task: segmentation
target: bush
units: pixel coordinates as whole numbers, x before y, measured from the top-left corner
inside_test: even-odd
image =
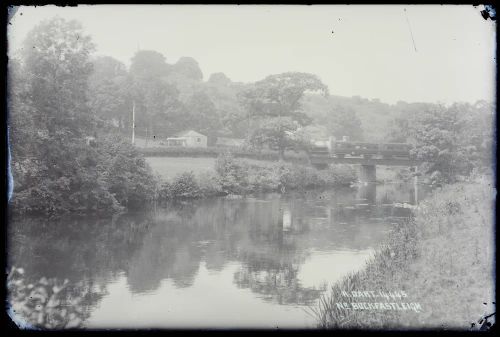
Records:
[[[262,167],[254,165],[249,167],[248,172],[248,189],[252,191],[263,191],[261,192],[270,191],[274,191],[279,189],[281,185],[280,180],[280,173],[273,167]]]
[[[204,196],[216,196],[225,194],[222,189],[217,176],[215,173],[208,171],[209,172],[204,172],[199,175],[197,179],[200,189],[200,193]]]
[[[154,177],[151,169],[147,164],[144,159],[132,145],[118,136],[111,136],[104,140],[103,147],[107,154],[102,161],[109,186],[109,191],[115,195],[119,204],[131,209],[135,209],[140,207],[156,198],[156,193],[157,179]]]
[[[348,186],[352,184],[357,182],[357,175],[355,170],[352,166],[344,165],[331,165],[326,172],[328,176],[328,179],[332,179],[330,185],[337,185]]]
[[[204,173],[197,178],[192,172],[186,172],[177,176],[171,181],[166,181],[161,184],[158,194],[158,199],[161,201],[175,199],[191,199],[207,197],[221,195],[225,194],[220,185],[219,179],[215,174],[208,172]]]
[[[186,172],[179,175],[171,182],[164,185],[164,188],[168,189],[166,194],[168,198],[183,199],[197,198],[202,196],[201,190],[192,172]]]
[[[229,194],[243,194],[249,191],[248,176],[248,166],[239,160],[235,159],[232,154],[228,152],[223,152],[217,159],[215,163],[215,169],[218,176],[218,181],[222,192]]]
[[[236,159],[230,152],[224,152],[219,155],[215,163],[215,173],[206,172],[197,177],[191,172],[181,174],[171,181],[167,181],[162,184],[159,190],[158,196],[160,200],[181,199],[199,198],[212,196],[233,194],[240,195],[256,192],[266,192],[338,186],[351,184],[356,181],[356,173],[350,166],[336,166],[324,171],[319,171],[312,167],[296,164],[279,162],[269,163],[251,163],[241,159]]]
[[[47,153],[34,153],[33,158],[29,161],[14,157],[13,176],[16,183],[11,204],[13,212],[24,213],[39,213],[52,214],[69,212],[86,213],[96,213],[122,210],[126,208],[137,208],[141,206],[155,198],[156,182],[151,170],[141,156],[133,146],[118,136],[109,135],[101,137],[92,147],[75,139],[65,144],[57,144],[54,140],[46,145]]]
[[[221,188],[224,192],[238,194],[260,191],[276,191],[350,185],[357,180],[356,172],[352,167],[343,165],[331,166],[328,170],[320,171],[312,167],[298,164],[279,162],[268,164],[261,164],[249,163],[243,160],[236,159],[230,154],[225,153],[219,156],[216,162],[216,171],[218,175]]]

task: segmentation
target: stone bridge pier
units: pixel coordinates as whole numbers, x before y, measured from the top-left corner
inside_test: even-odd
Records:
[[[360,168],[360,174],[359,179],[361,182],[374,183],[376,182],[376,166],[374,165],[361,165]]]

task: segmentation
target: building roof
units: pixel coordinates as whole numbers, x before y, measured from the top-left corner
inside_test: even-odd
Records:
[[[184,130],[186,131],[179,132],[173,135],[176,137],[197,137],[201,136],[206,137],[206,136],[193,130]]]

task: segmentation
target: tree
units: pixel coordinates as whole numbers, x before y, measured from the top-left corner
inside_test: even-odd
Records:
[[[212,73],[209,78],[208,81],[208,83],[213,84],[220,86],[226,86],[231,84],[231,80],[223,73],[222,72],[218,72],[216,73]]]
[[[133,56],[132,61],[130,68],[130,72],[131,76],[137,79],[147,80],[151,78],[161,78],[167,76],[171,71],[171,66],[167,64],[164,55],[156,51],[148,50],[140,50]]]
[[[122,208],[112,190],[116,182],[111,181],[110,176],[128,177],[128,181],[120,181],[121,186],[133,191],[133,203],[143,202],[153,197],[155,182],[149,168],[141,159],[129,143],[123,143],[121,138],[109,140],[105,137],[112,134],[107,126],[101,124],[90,108],[88,98],[89,94],[88,81],[92,71],[90,56],[93,46],[89,36],[85,35],[79,22],[69,21],[56,17],[42,22],[27,34],[22,60],[12,62],[9,66],[9,100],[10,124],[13,146],[12,166],[15,183],[12,204],[15,210],[27,212],[57,213],[70,211],[83,213],[118,210]],[[119,156],[124,157],[133,164],[113,166]],[[92,143],[85,141],[88,136],[95,137]],[[125,206],[131,206],[130,195]],[[26,137],[28,143],[19,137]],[[122,145],[116,149],[115,144]]]
[[[92,126],[88,107],[86,103],[86,99],[88,84],[87,80],[92,71],[92,64],[89,59],[89,55],[94,49],[94,45],[88,36],[84,34],[81,25],[75,21],[68,21],[58,17],[48,21],[44,21],[29,33],[24,45],[24,70],[30,84],[29,90],[32,95],[32,102],[37,111],[36,122],[39,127],[45,127],[50,137],[58,137],[62,142],[69,137],[79,137]]]
[[[185,104],[190,98],[192,94],[198,91],[203,91],[205,83],[202,82],[203,76],[202,72],[196,60],[190,57],[181,57],[176,63],[171,66],[172,70],[166,78],[167,81],[175,86],[179,92],[179,99]]]
[[[234,83],[223,73],[215,73],[210,76],[210,78],[204,86],[204,91],[211,99],[215,106],[222,125],[218,132],[219,135],[223,135],[231,137],[241,138],[241,136],[247,132],[247,123],[245,123],[245,113],[238,99],[238,93],[242,91],[243,85],[238,83]]]
[[[217,131],[222,127],[215,105],[207,94],[203,92],[194,92],[186,104],[186,108],[189,116],[189,122],[190,128],[192,128],[203,134],[208,136],[209,145],[211,145],[215,142]]]
[[[359,141],[363,140],[363,132],[361,120],[357,117],[356,113],[353,108],[345,107],[340,105],[336,105],[331,111],[331,113],[328,119],[328,126],[331,133],[333,135],[338,139],[342,138],[344,136],[348,136],[350,140],[355,141]]]
[[[171,66],[166,63],[163,55],[154,51],[140,51],[135,54],[132,60],[130,71],[130,95],[135,102],[136,110],[136,130],[139,134],[144,133],[148,138],[155,134],[167,133],[176,128],[177,122],[181,123],[183,110],[182,103],[178,100],[179,92],[175,86],[166,80],[167,76],[171,71]]]
[[[181,57],[172,67],[172,75],[178,77],[183,77],[190,80],[199,81],[203,80],[203,74],[199,66],[197,61],[193,58],[189,57]]]
[[[455,103],[448,107],[442,105],[430,104],[421,105],[418,113],[406,114],[395,121],[394,126],[393,139],[412,143],[416,147],[409,153],[413,158],[423,163],[421,171],[425,173],[429,179],[431,184],[437,186],[448,183],[453,183],[462,176],[468,176],[474,168],[479,169],[490,167],[492,163],[493,132],[492,125],[494,107],[484,102],[479,102],[474,105],[466,103]]]
[[[121,129],[125,129],[129,124],[132,103],[130,97],[127,82],[128,73],[124,64],[113,58],[108,56],[96,58],[93,62],[93,72],[89,79],[89,106],[95,116],[107,123],[112,124],[116,124]]]
[[[97,167],[99,156],[96,149],[86,146],[84,136],[95,135],[96,125],[87,103],[87,80],[93,68],[88,56],[94,48],[89,36],[85,35],[79,23],[75,21],[67,21],[57,17],[42,22],[29,33],[25,41],[22,63],[23,78],[19,78],[23,84],[24,96],[31,98],[23,102],[13,100],[14,108],[11,112],[16,113],[25,109],[30,111],[26,125],[13,123],[13,133],[22,134],[24,129],[31,133],[32,146],[15,153],[13,160],[15,169],[14,173],[17,184],[14,191],[14,203],[31,210],[49,212],[64,209],[94,209],[105,207],[111,209],[117,206],[113,197],[107,190]]]
[[[285,149],[294,147],[295,142],[293,134],[299,127],[309,124],[312,120],[302,112],[301,100],[305,92],[318,92],[328,96],[328,87],[316,76],[311,74],[295,72],[289,72],[275,75],[271,75],[260,81],[256,82],[254,86],[244,91],[241,95],[241,100],[247,111],[247,116],[249,124],[249,129],[252,120],[257,121],[253,126],[253,132],[248,134],[249,141],[258,144],[266,144],[279,152],[280,160],[283,160]]]

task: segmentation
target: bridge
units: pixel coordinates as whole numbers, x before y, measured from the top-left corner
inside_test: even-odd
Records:
[[[319,169],[324,169],[330,164],[356,164],[361,166],[360,175],[360,181],[365,182],[376,182],[376,165],[389,166],[417,167],[418,163],[407,158],[375,158],[353,157],[336,157],[329,154],[316,155],[310,155],[310,160],[312,165]]]

